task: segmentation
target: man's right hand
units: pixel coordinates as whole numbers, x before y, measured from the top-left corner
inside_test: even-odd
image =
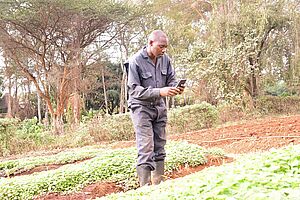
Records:
[[[164,87],[160,89],[160,96],[166,97],[167,96],[174,96],[180,93],[181,92],[180,89],[179,89],[175,87]]]

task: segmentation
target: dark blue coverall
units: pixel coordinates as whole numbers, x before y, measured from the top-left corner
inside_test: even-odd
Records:
[[[176,86],[175,72],[171,65],[169,57],[165,54],[157,59],[156,66],[152,61],[148,55],[145,47],[130,58],[127,64],[128,69],[128,105],[131,112],[131,116],[136,136],[136,140],[138,153],[137,166],[148,166],[152,172],[155,168],[155,162],[164,160],[166,156],[165,149],[164,149],[166,142],[166,131],[165,131],[167,120],[167,110],[164,97],[160,97],[160,88],[168,86]]]

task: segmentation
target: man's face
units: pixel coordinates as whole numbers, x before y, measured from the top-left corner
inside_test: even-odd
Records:
[[[154,41],[150,41],[151,50],[152,54],[156,57],[160,57],[160,56],[164,55],[165,51],[166,52],[168,44],[168,38],[161,36],[158,40]]]

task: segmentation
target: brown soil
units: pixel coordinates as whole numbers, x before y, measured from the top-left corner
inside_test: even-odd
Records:
[[[223,149],[227,153],[240,154],[252,152],[265,151],[273,148],[277,148],[291,144],[300,144],[300,115],[293,115],[295,116],[273,117],[268,117],[261,119],[245,121],[245,122],[233,125],[229,125],[212,129],[208,129],[177,135],[171,135],[168,139],[177,141],[184,140],[207,148],[218,147]]]
[[[34,199],[39,200],[79,200],[90,199],[94,198],[99,197],[113,193],[120,192],[122,191],[122,188],[118,186],[114,183],[108,182],[102,183],[104,182],[97,182],[99,183],[92,184],[84,188],[81,192],[69,194],[67,195],[62,195],[54,193],[52,194],[47,194],[47,195],[36,198]]]
[[[224,149],[225,152],[229,154],[242,154],[252,152],[265,151],[271,148],[277,148],[292,144],[300,144],[300,115],[293,115],[295,116],[273,117],[268,117],[261,119],[254,119],[242,122],[232,125],[228,125],[221,127],[174,135],[169,135],[168,140],[178,141],[183,140],[209,148],[216,147]],[[62,200],[75,200],[91,199],[112,193],[122,191],[122,189],[113,183],[104,183],[102,182],[87,186],[81,192],[68,195],[51,194],[37,198],[40,200],[47,200],[51,199]],[[167,175],[167,179],[171,179],[181,177],[191,173],[199,171],[206,167],[214,165],[220,165],[224,163],[233,161],[232,157],[223,159],[210,157],[212,158],[208,158],[209,162],[205,165],[192,168],[183,167],[177,171]],[[113,148],[117,148],[128,147],[134,145],[133,141],[129,142],[120,142],[109,145]]]
[[[10,177],[17,176],[27,175],[37,172],[52,170],[59,168],[59,167],[63,165],[57,164],[50,164],[52,165],[40,166],[36,167],[27,171],[21,172],[22,173],[18,173],[15,175],[10,175]]]

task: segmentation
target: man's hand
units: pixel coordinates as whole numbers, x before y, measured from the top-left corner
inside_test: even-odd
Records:
[[[181,94],[183,91],[183,89],[181,93],[181,89],[180,88],[172,87],[164,87],[160,89],[160,96],[166,97],[167,96],[174,96],[178,94]]]
[[[181,91],[178,92],[178,94],[182,94],[184,92],[185,86],[181,87],[179,87],[177,88]]]

